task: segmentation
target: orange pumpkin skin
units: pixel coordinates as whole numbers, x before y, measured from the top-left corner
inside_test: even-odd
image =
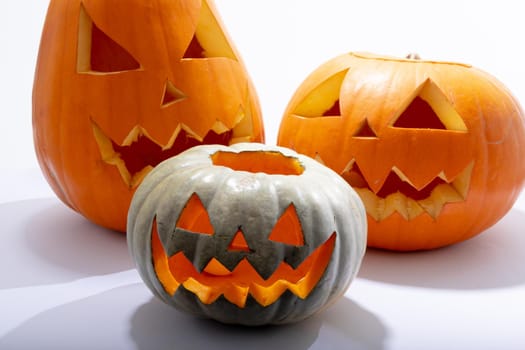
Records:
[[[523,111],[518,102],[502,84],[489,74],[465,64],[384,57],[370,54],[351,53],[334,58],[318,68],[302,83],[289,103],[281,122],[277,143],[316,158],[343,176],[354,188],[364,201],[368,216],[368,246],[399,251],[431,249],[448,245],[471,238],[494,224],[510,210],[525,183],[525,120]]]
[[[264,132],[259,103],[251,81],[240,58],[226,33],[211,0],[127,0],[52,0],[49,6],[40,45],[33,90],[33,124],[35,149],[43,173],[58,197],[70,207],[101,226],[125,232],[127,213],[133,193],[145,175],[159,162],[195,145],[206,143],[230,145],[239,142],[264,142]]]

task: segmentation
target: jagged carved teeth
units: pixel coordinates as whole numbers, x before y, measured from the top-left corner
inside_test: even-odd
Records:
[[[321,279],[330,261],[337,237],[335,232],[322,244],[318,247],[295,269],[284,262],[280,263],[277,269],[266,279],[262,278],[246,258],[242,259],[235,268],[230,271],[216,259],[212,258],[202,272],[198,272],[191,261],[187,259],[182,251],[168,258],[154,224],[152,232],[152,255],[155,271],[166,292],[171,295],[175,294],[180,285],[196,295],[204,304],[210,304],[214,302],[222,295],[232,303],[243,308],[250,294],[259,304],[266,306],[274,303],[287,290],[303,299],[307,297]]]
[[[410,179],[394,166],[380,190],[373,192],[353,159],[348,164],[341,174],[360,196],[364,203],[368,214],[376,221],[380,221],[397,212],[408,221],[422,214],[426,213],[436,220],[445,204],[464,201],[468,193],[474,161],[469,164],[453,179],[448,179],[443,171],[423,188],[417,189],[411,184]]]
[[[92,118],[91,122],[95,139],[103,161],[117,167],[120,174],[126,185],[131,188],[136,187],[150,170],[162,161],[178,154],[194,146],[202,144],[217,144],[228,145],[240,142],[251,141],[252,127],[251,116],[247,115],[241,109],[235,122],[235,126],[230,129],[222,122],[217,120],[205,136],[200,136],[185,124],[180,124],[175,128],[169,141],[164,145],[158,144],[145,128],[138,125],[132,128],[122,143],[118,144],[107,135]]]

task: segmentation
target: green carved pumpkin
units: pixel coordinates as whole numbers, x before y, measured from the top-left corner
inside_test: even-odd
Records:
[[[342,296],[359,269],[366,247],[366,215],[363,204],[352,188],[336,173],[312,159],[285,148],[251,143],[230,146],[210,145],[195,147],[159,164],[144,180],[135,193],[128,217],[128,244],[141,276],[153,293],[168,304],[180,310],[224,322],[248,325],[278,324],[298,321],[310,316]]]

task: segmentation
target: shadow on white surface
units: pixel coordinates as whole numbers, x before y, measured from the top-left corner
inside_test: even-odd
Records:
[[[5,203],[0,205],[0,219],[3,224],[0,240],[0,251],[4,264],[0,264],[0,289],[67,282],[75,279],[124,271],[135,268],[128,253],[125,235],[96,226],[66,207],[55,198],[44,198]]]
[[[234,347],[241,349],[285,349],[289,350],[316,349],[383,349],[387,333],[386,329],[376,316],[345,297],[329,309],[302,322],[290,325],[252,328],[223,325],[213,321],[200,319],[181,313],[157,299],[141,284],[134,284],[129,286],[117,288],[104,293],[64,305],[44,312],[27,321],[0,339],[0,348],[4,349],[34,348],[47,349],[110,349],[114,350],[123,349],[155,350],[160,349],[230,349]]]
[[[486,289],[512,287],[525,284],[525,211],[514,208],[495,225],[476,237],[461,243],[432,251],[405,253],[401,253],[370,249],[366,253],[359,275],[360,278],[400,285],[404,285],[429,288],[466,290],[473,289]]]
[[[184,315],[164,304],[156,299],[152,299],[139,308],[132,319],[131,335],[140,350],[146,350],[166,349],[171,344],[175,344],[182,349],[229,349],[234,347],[242,349],[383,349],[387,333],[386,329],[376,316],[347,298],[342,298],[335,305],[321,313],[299,323],[277,326],[251,327],[242,327],[220,324],[212,320],[198,319]]]

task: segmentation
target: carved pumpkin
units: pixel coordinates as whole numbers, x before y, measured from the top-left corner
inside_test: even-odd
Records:
[[[208,145],[198,146],[165,161],[148,174],[134,195],[128,218],[128,244],[141,276],[149,288],[166,303],[186,312],[212,318],[222,322],[252,325],[293,322],[306,318],[334,301],[343,294],[360,266],[366,246],[366,214],[360,198],[341,177],[312,159],[283,148],[252,143],[230,146]]]
[[[486,73],[465,64],[394,58],[352,53],[337,57],[325,63],[311,74],[298,89],[286,109],[279,129],[278,144],[316,158],[344,177],[360,195],[367,209],[369,229],[368,246],[397,250],[414,250],[440,247],[470,238],[497,222],[513,205],[525,181],[525,127],[523,111],[515,99],[500,82]]]
[[[159,162],[197,144],[230,144],[238,142],[263,141],[263,127],[258,103],[252,84],[242,63],[226,34],[211,0],[163,0],[157,1],[135,0],[51,0],[43,32],[34,83],[33,100],[34,143],[41,167],[49,183],[62,201],[94,222],[116,230],[125,231],[127,212],[132,195],[144,176]]]

